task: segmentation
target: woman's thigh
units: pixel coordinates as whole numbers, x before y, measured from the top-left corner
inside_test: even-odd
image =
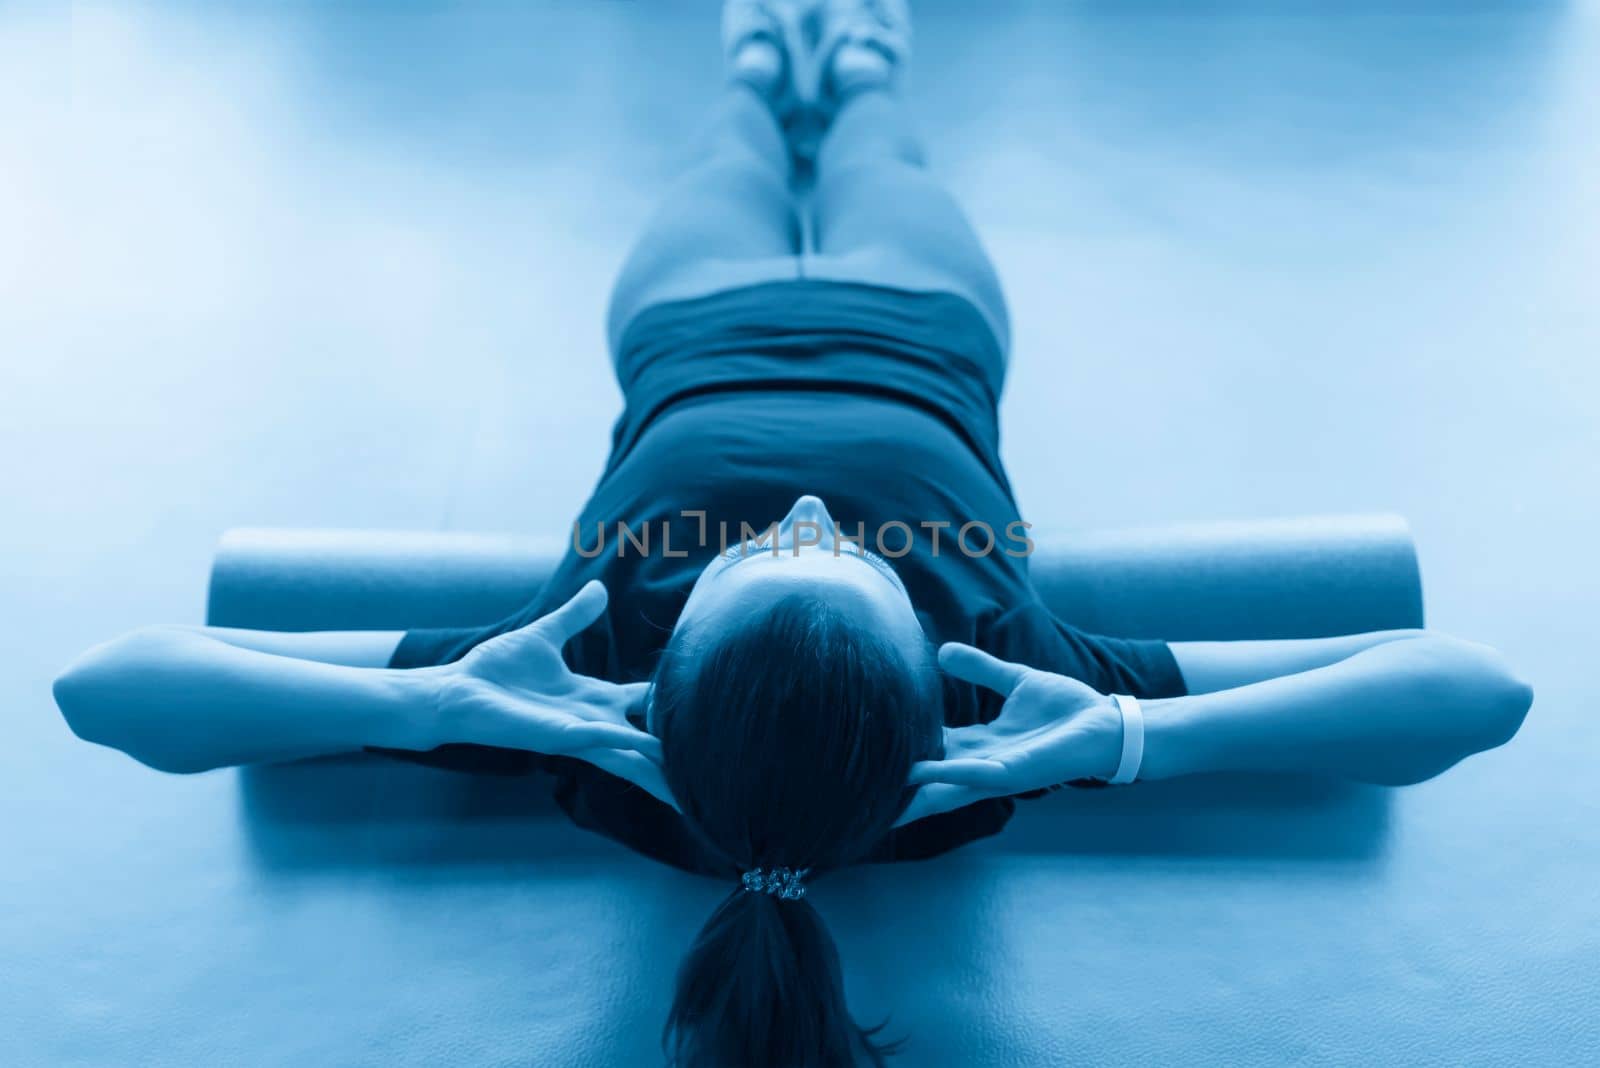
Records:
[[[950,292],[969,300],[987,320],[1003,353],[1009,350],[1009,316],[998,275],[978,236],[955,199],[920,166],[894,158],[877,158],[833,170],[817,184],[812,207],[814,251],[802,252],[801,273],[808,278],[877,285],[904,290]]]
[[[706,161],[683,176],[666,196],[634,246],[613,287],[606,327],[613,357],[629,322],[647,307],[660,302],[697,298],[728,288],[799,277],[800,223],[787,186],[765,167],[736,153]]]

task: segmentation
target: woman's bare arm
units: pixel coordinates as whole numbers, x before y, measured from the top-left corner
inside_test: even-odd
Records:
[[[279,632],[223,627],[198,626],[184,628],[241,648],[300,659],[353,667],[387,668],[405,631],[339,631]]]
[[[83,654],[54,682],[54,696],[71,729],[82,738],[118,749],[159,770],[184,773],[258,762],[293,759],[350,751],[369,745],[425,749],[430,733],[438,672],[350,666],[334,656],[372,663],[378,656],[377,642],[233,630],[237,643],[205,628],[152,625],[100,645]],[[245,643],[251,641],[283,651],[268,651]]]
[[[1374,643],[1334,662],[1289,674],[1186,697],[1145,702],[1148,736],[1142,778],[1161,778],[1208,771],[1298,772],[1340,776],[1391,785],[1415,783],[1436,775],[1468,755],[1503,744],[1516,733],[1532,703],[1532,691],[1497,652],[1485,645],[1430,633]]]
[[[1399,640],[1428,636],[1429,632],[1418,629],[1395,629],[1324,638],[1215,641],[1182,641],[1169,643],[1190,694],[1209,693],[1243,686],[1330,665],[1371,647]]]
[[[1180,697],[1142,700],[1145,735],[1139,779],[1157,779],[1212,772],[1296,773],[1340,777],[1386,785],[1405,785],[1431,778],[1473,753],[1506,743],[1519,729],[1534,697],[1531,688],[1490,647],[1429,632],[1369,643],[1342,658],[1290,674]],[[992,722],[945,730],[945,758],[916,764],[910,781],[921,787],[898,822],[902,824],[990,797],[1019,794],[1081,779],[1110,779],[1120,764],[1124,719],[1112,699],[1075,679],[999,660],[970,646],[947,642],[940,650],[940,664],[948,674],[1003,694],[1002,712]],[[1336,643],[1319,647],[1329,658],[1342,651]],[[1309,660],[1315,648],[1288,650]],[[1222,664],[1207,666],[1223,678]]]
[[[562,606],[533,622],[479,644],[458,661],[436,667],[393,669],[385,667],[400,636],[394,632],[334,632],[287,634],[182,626],[150,626],[96,647],[79,658],[54,683],[56,701],[73,731],[87,740],[122,750],[147,765],[170,772],[197,772],[225,766],[294,759],[374,747],[420,751],[451,743],[489,745],[586,760],[672,803],[660,771],[660,740],[634,727],[629,718],[646,698],[646,684],[618,684],[573,673],[561,657],[564,644],[603,615],[608,598],[602,584],[590,581]]]

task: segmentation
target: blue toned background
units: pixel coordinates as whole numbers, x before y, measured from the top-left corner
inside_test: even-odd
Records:
[[[0,617],[7,663],[0,684],[0,1063],[633,1063],[652,1059],[677,957],[724,888],[661,868],[566,825],[536,790],[407,768],[332,764],[174,779],[72,739],[49,700],[50,678],[84,646],[149,621],[198,621],[215,538],[235,524],[562,532],[598,471],[618,401],[601,344],[608,281],[720,78],[714,3],[573,1],[541,4],[96,4],[0,10],[0,67],[19,87],[0,101],[0,466]],[[838,936],[854,1006],[913,1035],[907,1063],[1596,1063],[1600,958],[1600,731],[1593,702],[1600,391],[1600,138],[1600,11],[1565,4],[922,3],[914,95],[935,162],[988,239],[1012,299],[1017,347],[1005,410],[1005,454],[1025,512],[1040,530],[1175,519],[1394,509],[1415,525],[1433,626],[1502,646],[1539,695],[1521,736],[1429,783],[1401,791],[1223,780],[1054,799],[1029,809],[1006,835],[929,864],[847,873],[815,895]]]

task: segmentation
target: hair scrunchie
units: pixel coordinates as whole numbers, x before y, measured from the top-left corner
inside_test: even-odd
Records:
[[[811,869],[793,869],[785,867],[775,867],[768,869],[756,868],[741,874],[741,885],[746,892],[765,893],[786,900],[798,900],[804,898],[807,890],[802,881]]]

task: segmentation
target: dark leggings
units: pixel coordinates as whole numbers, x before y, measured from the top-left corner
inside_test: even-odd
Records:
[[[781,128],[764,101],[750,89],[734,84],[723,94],[693,155],[695,162],[665,196],[624,263],[611,297],[607,328],[613,357],[626,327],[641,311],[657,303],[701,297],[732,288],[781,280],[810,279],[860,283],[910,291],[953,293],[970,301],[989,323],[1003,353],[1009,349],[1009,319],[997,274],[962,208],[925,168],[922,150],[898,98],[888,91],[872,90],[855,94],[836,115],[818,153],[815,184],[807,201],[798,200],[791,191],[790,154]]]

